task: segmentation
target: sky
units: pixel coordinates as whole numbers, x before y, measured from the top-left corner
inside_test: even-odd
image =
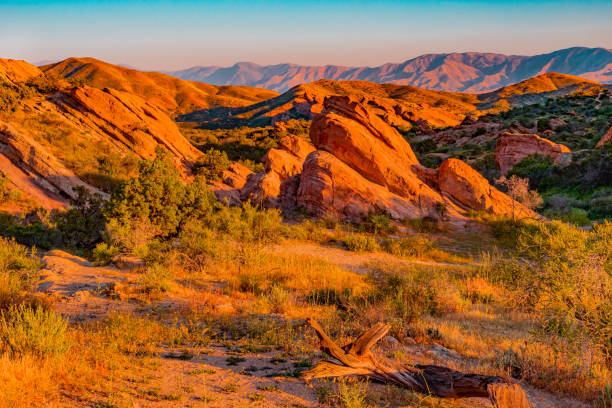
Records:
[[[24,59],[30,62],[56,61],[69,57],[95,57],[112,63],[150,70],[176,70],[194,66],[228,66],[240,61],[249,61],[264,65],[289,62],[304,65],[321,65],[374,66],[389,62],[401,62],[423,54],[471,51],[526,55],[533,55],[575,46],[612,48],[612,0],[587,1],[395,1],[389,0],[367,1],[356,0],[336,1],[233,1],[108,0],[104,1],[70,0],[59,1],[0,0],[0,58]]]

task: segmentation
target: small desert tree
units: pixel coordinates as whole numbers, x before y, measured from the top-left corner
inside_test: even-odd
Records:
[[[512,199],[512,217],[513,221],[516,221],[515,210],[515,203],[518,202],[528,209],[533,210],[541,206],[543,201],[538,192],[534,190],[529,190],[529,178],[521,178],[515,175],[509,177],[503,176],[496,180],[496,184],[503,186],[507,189],[507,193]]]

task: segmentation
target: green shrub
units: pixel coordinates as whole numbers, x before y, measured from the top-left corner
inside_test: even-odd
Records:
[[[377,303],[385,305],[387,309],[392,315],[408,322],[412,321],[424,315],[435,315],[439,313],[441,309],[436,287],[431,283],[431,276],[416,269],[399,271],[379,271],[369,277],[373,280],[374,291],[369,295],[371,303]]]
[[[409,236],[411,237],[407,237],[396,239],[387,239],[383,241],[381,246],[385,251],[397,256],[422,258],[436,248],[433,243],[427,239],[419,237]]]
[[[68,322],[62,317],[53,312],[40,307],[34,308],[22,305],[12,307],[0,315],[0,347],[14,356],[30,354],[40,357],[65,353],[70,348],[70,341],[67,335]]]
[[[136,220],[145,220],[158,230],[158,235],[162,237],[174,236],[180,227],[184,223],[191,217],[197,218],[206,216],[212,212],[215,201],[214,196],[207,187],[204,180],[197,177],[192,183],[184,185],[168,154],[165,150],[158,147],[156,160],[150,161],[142,161],[138,177],[123,183],[119,189],[112,195],[107,205],[106,214],[108,219],[115,219],[122,225],[129,225]]]
[[[516,249],[515,256],[500,257],[489,271],[489,279],[503,284],[514,292],[517,305],[536,310],[542,331],[566,335],[569,341],[586,341],[591,342],[608,354],[612,353],[612,223],[606,222],[594,226],[592,231],[584,231],[565,223],[557,221],[547,222],[528,221],[515,224],[513,228],[506,223],[506,244]]]
[[[172,277],[172,273],[170,269],[164,265],[159,263],[153,263],[147,267],[146,272],[140,277],[139,282],[140,287],[143,292],[151,294],[158,294],[166,292],[170,290],[170,282]]]
[[[120,249],[104,242],[103,242],[96,245],[92,252],[93,259],[100,265],[106,265],[110,263],[114,257],[120,253]]]
[[[71,208],[64,212],[59,213],[55,218],[56,228],[58,232],[63,246],[70,248],[78,248],[93,249],[97,243],[101,241],[105,223],[105,219],[103,213],[104,200],[99,194],[92,194],[82,186],[73,188],[77,195],[76,199],[71,199]]]
[[[360,227],[366,231],[376,234],[388,234],[394,232],[395,228],[391,226],[391,219],[387,214],[381,213],[382,214],[370,213],[360,226]]]
[[[374,237],[368,235],[360,234],[350,234],[343,238],[343,243],[349,251],[364,252],[374,252],[380,249],[379,245]]]
[[[25,247],[18,244],[13,240],[8,240],[0,238],[0,310],[5,309],[12,305],[23,301],[28,291],[38,275],[41,265],[36,255],[36,249],[29,250]]]
[[[194,173],[197,175],[201,175],[210,180],[218,180],[222,172],[230,166],[230,161],[228,158],[227,153],[211,148],[203,153],[196,161],[194,165]]]

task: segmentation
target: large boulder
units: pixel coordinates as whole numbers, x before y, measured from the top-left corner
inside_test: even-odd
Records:
[[[441,192],[450,196],[468,209],[485,211],[496,214],[500,214],[511,215],[514,207],[514,215],[521,217],[532,217],[537,215],[535,213],[525,208],[505,194],[501,192],[491,185],[485,178],[463,161],[451,158],[444,161],[438,170],[438,183]]]
[[[289,135],[282,138],[279,142],[279,148],[269,150],[262,160],[264,164],[266,172],[274,172],[278,174],[281,180],[285,180],[287,178],[301,173],[303,163],[306,158],[315,148],[305,140],[293,135]]]
[[[569,148],[563,145],[558,144],[534,134],[505,133],[498,140],[494,155],[495,162],[503,175],[510,170],[524,158],[536,154],[549,156],[556,162],[562,162],[571,152]]]
[[[402,196],[414,195],[418,192],[420,181],[415,176],[411,166],[420,164],[409,144],[405,140],[396,130],[367,108],[367,100],[344,96],[326,97],[325,104],[325,114],[321,115],[314,120],[311,126],[310,133],[311,141],[317,149],[329,152],[357,171],[368,180],[386,187],[391,191]]]
[[[223,183],[230,187],[237,189],[243,188],[247,181],[249,175],[254,173],[249,169],[237,162],[232,162],[226,171],[225,169],[221,175],[221,179]]]
[[[262,172],[249,175],[247,178],[247,182],[240,192],[240,198],[242,202],[250,201],[255,204],[268,208],[280,208],[280,203],[279,199],[281,188],[281,180],[277,172]]]
[[[316,216],[337,215],[341,218],[353,221],[359,221],[370,213],[385,212],[398,219],[409,218],[425,215],[417,205],[405,198],[391,192],[382,185],[369,181],[354,169],[329,152],[319,150],[309,155],[304,164],[297,195],[297,204]]]

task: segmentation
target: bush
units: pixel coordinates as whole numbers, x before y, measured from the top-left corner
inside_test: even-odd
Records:
[[[25,247],[18,244],[13,240],[10,241],[0,238],[0,309],[5,309],[14,304],[24,301],[28,290],[38,275],[41,265],[36,255],[35,249],[29,250]]]
[[[376,234],[388,234],[394,232],[395,228],[391,226],[391,221],[390,217],[386,214],[382,214],[370,213],[367,218],[360,226],[362,228],[366,231]]]
[[[536,310],[542,331],[565,335],[569,341],[579,343],[583,341],[593,344],[609,356],[612,352],[612,276],[611,272],[612,246],[612,223],[606,222],[594,226],[592,231],[583,231],[562,222],[556,221],[544,223],[532,221],[514,224],[514,228],[506,222],[506,244],[517,249],[515,257],[501,257],[490,271],[489,279],[503,284],[509,289],[514,291],[517,304],[531,310]]]
[[[14,356],[30,354],[40,357],[65,353],[70,348],[70,342],[67,335],[68,322],[62,317],[53,312],[40,307],[34,308],[22,305],[12,307],[0,315],[0,348]]]
[[[170,281],[172,277],[172,274],[169,268],[159,263],[153,263],[147,267],[146,272],[140,277],[139,282],[141,288],[145,293],[154,294],[164,293],[170,290]]]
[[[92,254],[93,258],[98,264],[102,265],[106,265],[110,263],[114,257],[120,253],[120,249],[104,242],[100,243],[93,249]]]
[[[197,175],[201,175],[210,180],[218,180],[222,172],[230,166],[230,161],[228,158],[227,153],[211,148],[203,153],[196,161],[194,165],[194,173]]]
[[[376,239],[368,235],[358,234],[349,234],[343,239],[343,243],[349,251],[364,252],[374,252],[380,249]]]
[[[196,218],[205,217],[211,213],[216,200],[202,178],[197,177],[191,184],[184,185],[168,154],[165,150],[158,147],[156,160],[150,161],[142,161],[138,177],[123,183],[119,189],[112,195],[107,205],[106,214],[108,219],[115,219],[120,225],[127,226],[139,220],[150,223],[158,231],[158,235],[162,237],[174,236],[182,225],[191,217]]]
[[[103,212],[104,201],[100,195],[91,193],[83,187],[81,186],[73,188],[77,195],[76,199],[71,199],[71,208],[64,212],[59,213],[56,217],[56,227],[60,237],[63,246],[71,248],[76,248],[93,249],[97,243],[101,241],[105,223]]]
[[[406,238],[392,239],[387,239],[382,242],[382,247],[385,251],[397,256],[422,258],[432,252],[435,248],[434,244],[427,239],[418,237],[404,237]]]
[[[436,288],[432,283],[430,275],[421,273],[417,270],[407,270],[409,271],[396,272],[378,271],[378,274],[370,276],[373,281],[374,290],[370,295],[370,303],[378,303],[383,304],[392,315],[408,322],[412,321],[424,315],[435,315],[439,313],[441,309]]]

